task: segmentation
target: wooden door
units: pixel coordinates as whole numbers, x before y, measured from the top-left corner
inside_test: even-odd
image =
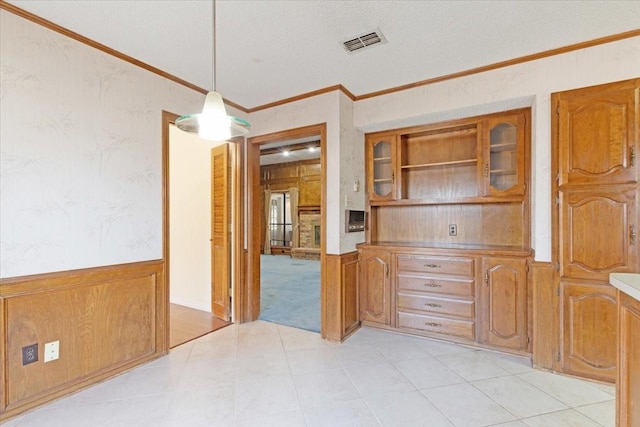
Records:
[[[562,143],[559,147],[560,172],[558,176],[559,185],[572,184],[591,184],[635,182],[638,178],[638,170],[636,158],[639,142],[638,129],[640,90],[640,78],[623,82],[565,92],[557,95],[556,111],[557,115],[559,138]]]
[[[481,301],[481,342],[491,345],[510,348],[516,350],[525,350],[528,342],[527,335],[527,282],[526,259],[504,258],[491,258],[483,258],[483,272],[484,276],[480,291]]]
[[[619,426],[640,426],[640,302],[619,291],[619,345],[620,349],[619,358],[619,371],[617,385],[617,409]]]
[[[230,320],[230,315],[231,255],[230,213],[231,201],[230,169],[228,143],[212,148],[211,154],[212,184],[212,206],[211,210],[212,220],[211,224],[212,282],[212,310],[215,316],[225,320]]]
[[[391,321],[391,304],[390,299],[391,295],[390,280],[390,253],[382,251],[361,250],[360,271],[360,320],[389,325]]]
[[[608,282],[609,274],[613,272],[635,272],[638,268],[638,247],[636,233],[638,218],[637,199],[637,185],[630,186],[610,186],[559,190],[560,222],[559,236],[560,244],[560,277],[587,279]]]
[[[575,282],[560,282],[561,305],[562,341],[560,358],[562,371],[570,374],[587,377],[604,381],[614,382],[616,377],[617,341],[617,304],[616,289],[605,282],[599,284]]]

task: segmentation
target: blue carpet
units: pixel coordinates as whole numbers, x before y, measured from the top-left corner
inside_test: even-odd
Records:
[[[320,332],[320,261],[294,259],[283,255],[261,255],[261,313],[258,319],[315,332]]]

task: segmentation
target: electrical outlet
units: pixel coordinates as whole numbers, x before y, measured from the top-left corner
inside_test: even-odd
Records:
[[[22,347],[22,365],[25,365],[39,361],[38,360],[38,344],[36,343],[26,346]]]
[[[50,342],[45,344],[43,357],[44,363],[51,362],[49,361],[57,360],[59,357],[59,341],[53,341],[55,342]]]
[[[449,227],[449,236],[457,236],[457,225],[455,224],[450,224]]]

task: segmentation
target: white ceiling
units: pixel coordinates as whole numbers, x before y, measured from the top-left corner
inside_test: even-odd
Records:
[[[473,68],[640,28],[640,1],[562,1],[469,1],[370,1],[216,0],[216,88],[225,98],[246,108],[252,108],[340,83],[355,95],[362,95]],[[14,5],[210,91],[213,87],[212,2],[207,0],[6,0]],[[350,54],[343,49],[341,41],[376,28],[381,30],[389,43]]]

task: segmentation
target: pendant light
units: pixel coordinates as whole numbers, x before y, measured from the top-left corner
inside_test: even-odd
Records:
[[[247,121],[237,117],[227,115],[226,110],[222,96],[215,91],[216,87],[216,11],[215,0],[212,0],[213,54],[213,91],[209,92],[206,97],[203,108],[202,113],[186,115],[179,117],[175,122],[176,126],[180,129],[189,133],[197,134],[200,138],[215,141],[226,141],[233,137],[246,135],[250,129],[250,125]]]

